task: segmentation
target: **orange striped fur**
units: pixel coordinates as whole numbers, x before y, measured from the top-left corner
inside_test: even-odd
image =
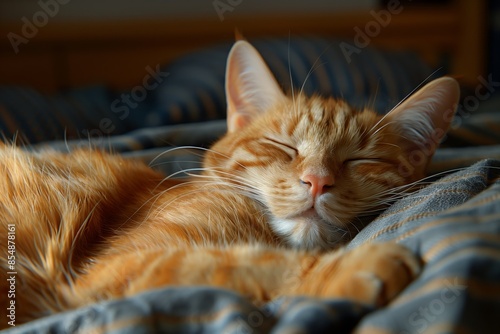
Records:
[[[444,78],[431,82],[383,118],[369,109],[355,110],[341,100],[316,96],[307,97],[297,92],[291,96],[284,95],[255,49],[245,41],[237,41],[228,59],[226,90],[228,101],[228,133],[206,153],[203,174],[182,182],[168,179],[143,164],[93,150],[78,150],[67,155],[50,151],[31,153],[13,146],[0,144],[0,223],[2,276],[8,272],[6,237],[8,224],[15,224],[17,289],[17,324],[98,301],[132,295],[147,289],[169,285],[214,285],[238,291],[258,304],[279,296],[303,294],[324,297],[345,297],[372,304],[382,305],[398,293],[419,271],[418,261],[408,251],[395,244],[366,245],[349,252],[337,247],[363,227],[360,216],[371,214],[386,206],[409,185],[423,177],[426,164],[451,122],[444,116],[447,110],[454,110],[459,95],[455,80]],[[413,156],[422,143],[431,148],[417,164]],[[0,279],[0,297],[5,298],[8,288],[5,279]]]

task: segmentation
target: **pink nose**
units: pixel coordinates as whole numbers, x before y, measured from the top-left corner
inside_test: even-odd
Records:
[[[302,177],[300,181],[304,184],[306,184],[310,186],[311,195],[315,198],[320,195],[324,193],[331,187],[334,185],[334,179],[331,175],[325,176],[319,176],[312,174],[307,174]]]

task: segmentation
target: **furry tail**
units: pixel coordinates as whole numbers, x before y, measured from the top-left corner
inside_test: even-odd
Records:
[[[15,147],[1,144],[0,149],[0,243],[1,247],[0,258],[3,277],[0,281],[0,288],[2,299],[2,316],[2,327],[7,324],[3,321],[11,316],[17,324],[69,308],[59,292],[62,285],[71,285],[75,273],[73,264],[78,253],[74,250],[82,247],[86,240],[80,237],[83,231],[92,227],[92,216],[98,200],[95,194],[84,192],[85,184],[73,177],[71,169],[61,154],[47,152],[44,156],[32,154]],[[5,305],[19,306],[14,311],[6,309]],[[4,302],[3,297],[9,298]]]
[[[135,194],[162,178],[147,167],[96,151],[76,151],[68,155],[50,151],[31,153],[15,147],[1,144],[0,149],[0,266],[3,276],[0,281],[0,309],[1,327],[5,327],[9,302],[19,306],[15,312],[16,324],[79,306],[65,297],[72,288],[76,277],[85,271],[108,237],[121,227],[125,217],[133,214],[123,203],[134,199]],[[6,296],[11,299],[3,301]]]

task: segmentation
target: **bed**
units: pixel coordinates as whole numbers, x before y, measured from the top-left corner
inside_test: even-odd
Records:
[[[498,84],[481,71],[481,55],[475,55],[462,78],[463,95],[457,116],[447,137],[431,163],[426,187],[402,198],[377,217],[345,247],[352,248],[366,242],[394,240],[407,246],[426,262],[423,273],[386,307],[377,309],[345,300],[324,300],[302,297],[277,299],[260,308],[253,306],[237,293],[203,286],[190,288],[166,287],[121,300],[105,302],[62,314],[56,314],[9,330],[18,333],[138,333],[161,332],[218,333],[441,333],[496,333],[495,321],[500,312],[500,101],[494,94]],[[7,85],[0,87],[0,127],[5,137],[34,150],[50,147],[66,151],[82,146],[98,147],[135,159],[141,159],[167,175],[198,168],[201,157],[196,147],[207,147],[225,132],[224,77],[225,61],[231,42],[211,40],[203,49],[150,66],[134,83],[132,75],[120,84],[105,80],[105,85],[83,86],[86,79],[75,79],[66,91],[61,91],[60,83],[32,88]],[[397,44],[397,37],[387,37],[387,42],[365,48],[349,62],[339,45],[347,40],[327,37],[312,29],[307,36],[259,37],[259,29],[248,25],[252,42],[261,53],[283,87],[301,86],[310,69],[315,67],[303,88],[308,93],[316,92],[342,97],[356,105],[371,105],[380,113],[385,113],[423,81],[449,73],[456,74],[465,58],[455,59],[436,72],[436,61],[443,61],[431,48],[439,49],[439,54],[460,49],[456,16],[443,8],[442,16],[436,16],[434,27],[442,26],[443,30],[425,43],[421,41],[427,33],[412,41],[400,42],[409,52],[383,46]],[[159,84],[135,105],[127,104],[122,94],[140,94],[145,72]],[[342,20],[334,29],[340,31],[349,25]],[[453,1],[453,8],[463,8],[465,2]],[[409,24],[394,19],[395,28]]]

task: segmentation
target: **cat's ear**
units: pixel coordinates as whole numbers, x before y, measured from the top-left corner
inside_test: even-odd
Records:
[[[449,77],[443,77],[430,82],[392,110],[386,117],[385,122],[394,124],[398,130],[401,140],[401,146],[405,155],[406,168],[413,173],[414,171],[421,175],[432,157],[437,147],[444,137],[449,128],[456,111],[460,96],[460,89],[456,80]]]
[[[273,75],[256,49],[250,44],[244,40],[240,40],[235,43],[230,52],[228,57],[226,69],[226,83],[227,117],[228,131],[233,132],[245,126],[257,115],[266,111],[279,101],[286,97],[280,88]]]

